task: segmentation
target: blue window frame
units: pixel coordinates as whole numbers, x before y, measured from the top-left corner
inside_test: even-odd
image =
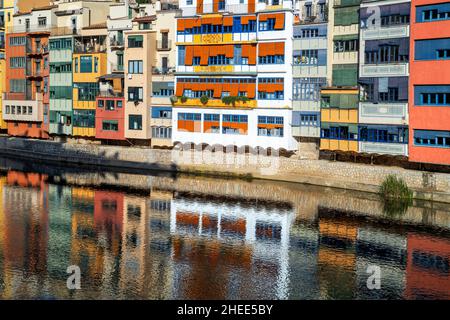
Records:
[[[265,21],[260,21],[259,24],[259,31],[271,31],[275,30],[275,21],[277,21],[273,18],[270,18]]]
[[[359,126],[359,141],[371,142],[392,143],[399,143],[404,144],[408,143],[408,127],[386,126],[382,127],[376,126]]]
[[[219,122],[220,120],[220,115],[218,114],[204,114],[204,121],[208,121]]]
[[[225,8],[225,1],[221,0],[223,1],[219,1],[218,6],[218,10],[224,10]]]
[[[284,124],[284,119],[283,117],[273,116],[258,116],[258,124]]]
[[[316,114],[301,114],[300,117],[300,124],[301,126],[312,127],[318,127],[319,125],[318,115]]]
[[[423,86],[418,85],[414,87],[414,104],[417,106],[450,106],[450,85],[445,85]]]
[[[225,122],[243,123],[247,123],[248,121],[248,116],[246,115],[235,115],[231,114],[229,115],[223,115],[222,117],[222,121]]]
[[[450,38],[437,38],[439,39],[416,40],[415,43],[415,57],[414,55],[415,60],[435,60],[450,59]]]
[[[266,56],[259,56],[258,61],[259,64],[284,64],[284,55],[270,55]]]
[[[321,138],[329,139],[344,140],[357,140],[357,134],[349,131],[349,127],[345,126],[333,127],[335,126],[331,126],[328,128],[323,128],[321,131]]]
[[[419,6],[416,7],[416,22],[429,22],[443,20],[450,20],[450,2],[445,3],[435,4],[431,5]]]
[[[284,91],[266,92],[262,91],[258,91],[258,99],[263,100],[284,100]]]
[[[199,113],[178,113],[178,120],[182,120],[197,121],[201,121],[201,114]]]
[[[424,130],[420,130],[414,129],[414,144],[420,146],[437,147],[446,148],[450,148],[450,131],[438,131]]]

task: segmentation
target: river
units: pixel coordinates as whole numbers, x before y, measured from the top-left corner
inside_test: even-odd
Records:
[[[93,168],[73,168],[0,158],[0,299],[450,299],[450,209],[447,203],[418,202],[397,212],[387,209],[376,195],[303,185],[263,181],[251,181],[164,174],[141,175],[135,172],[108,172]],[[79,266],[81,290],[68,290],[67,284],[69,266]]]

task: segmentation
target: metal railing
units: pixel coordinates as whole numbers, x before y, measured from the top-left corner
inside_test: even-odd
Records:
[[[119,39],[111,37],[110,40],[110,46],[113,47],[123,47],[125,46],[125,42],[123,38],[121,39]]]
[[[122,98],[124,97],[124,93],[123,92],[119,92],[110,90],[106,91],[101,91],[99,92],[97,97],[102,98]]]
[[[157,50],[171,50],[172,46],[172,40],[157,40]]]
[[[170,75],[175,73],[176,69],[176,67],[152,67],[152,74],[155,75]]]
[[[96,45],[84,44],[75,44],[74,49],[74,53],[105,53],[106,51],[106,45],[94,44]]]
[[[24,33],[43,32],[49,32],[49,34],[54,27],[55,26],[49,25],[41,25],[37,24],[39,25],[15,25],[11,27],[11,29],[10,33]]]

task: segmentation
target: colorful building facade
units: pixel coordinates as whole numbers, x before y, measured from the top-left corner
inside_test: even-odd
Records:
[[[450,40],[450,17],[448,13],[450,9],[450,2],[441,0],[433,1],[416,0],[411,2],[411,26],[410,49],[411,62],[410,67],[409,98],[410,107],[409,112],[410,121],[409,160],[415,162],[442,164],[450,165]]]
[[[221,1],[199,1],[181,2],[182,16],[177,19],[177,44],[178,56],[177,60],[176,91],[177,100],[173,109],[172,136],[173,143],[201,145],[200,144],[244,147],[244,146],[292,150],[298,148],[291,129],[292,115],[291,99],[292,93],[292,42],[293,14],[291,1],[271,1],[264,3],[230,1],[226,3]]]
[[[361,89],[359,107],[359,152],[408,156],[408,87],[409,65],[409,38],[410,0],[388,1],[365,1],[361,2],[360,17],[361,22],[360,41],[359,74],[359,82]]]
[[[358,152],[358,102],[359,98],[358,81],[359,15],[359,10],[360,0],[334,0],[333,4],[329,6],[329,16],[328,33],[333,42],[333,49],[330,55],[332,67],[332,78],[331,85],[323,88],[321,92],[321,132],[320,149],[322,150]]]
[[[315,148],[320,137],[320,89],[328,84],[330,72],[327,63],[328,38],[327,35],[328,5],[327,1],[319,0],[313,3],[310,1],[299,1],[296,6],[293,34],[294,39],[293,44],[293,117],[292,121],[293,129],[293,135],[300,143],[299,151],[303,156],[308,142],[313,144]]]

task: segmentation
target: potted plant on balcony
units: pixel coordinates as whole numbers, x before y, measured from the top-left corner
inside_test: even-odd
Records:
[[[200,102],[204,105],[205,105],[207,104],[209,100],[208,96],[204,95],[203,94],[200,98]]]
[[[177,101],[178,103],[178,97],[176,96],[171,96],[170,99],[172,105],[174,105]]]
[[[179,99],[181,102],[182,103],[186,103],[187,101],[187,97],[183,95],[184,96],[179,97]]]

